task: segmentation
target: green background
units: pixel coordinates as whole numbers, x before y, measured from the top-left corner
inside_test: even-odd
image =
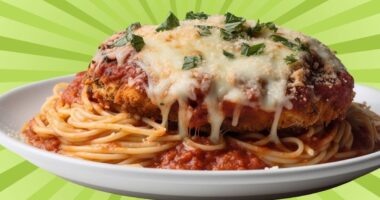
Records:
[[[380,10],[380,0],[335,0],[331,1],[321,0],[179,0],[97,0],[84,1],[72,0],[67,1],[63,0],[29,1],[10,0],[4,1],[0,0],[0,94],[15,87],[35,81],[77,72],[86,68],[99,43],[112,33],[123,29],[132,22],[139,21],[144,24],[157,24],[164,20],[170,9],[179,17],[183,18],[185,13],[190,10],[197,11],[201,10],[210,13],[223,13],[230,11],[238,15],[251,19],[259,18],[263,21],[273,21],[280,25],[303,32],[319,39],[338,52],[338,56],[353,75],[357,83],[369,85],[380,88]],[[34,166],[13,153],[0,146],[0,199],[33,199],[37,200],[52,199],[114,199],[134,199],[129,197],[123,197],[90,189],[68,182]],[[369,199],[380,199],[380,169],[372,173],[339,187],[319,193],[292,199]]]

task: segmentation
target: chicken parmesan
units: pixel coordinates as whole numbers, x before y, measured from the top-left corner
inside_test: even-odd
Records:
[[[116,164],[156,168],[202,170],[239,170],[310,165],[351,158],[376,151],[380,145],[380,118],[364,104],[353,103],[354,80],[334,52],[317,40],[301,33],[277,26],[273,23],[249,20],[230,14],[210,16],[204,13],[188,12],[181,22],[172,12],[161,25],[143,25],[134,22],[125,30],[113,35],[101,44],[86,71],[78,73],[73,81],[56,85],[53,96],[46,101],[38,115],[25,125],[23,132],[27,142],[39,148],[82,159]]]

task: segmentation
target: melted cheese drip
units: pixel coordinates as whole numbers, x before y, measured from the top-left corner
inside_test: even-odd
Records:
[[[212,16],[205,20],[192,20],[182,21],[180,26],[168,31],[158,32],[154,31],[157,26],[143,26],[134,32],[138,35],[143,36],[145,44],[144,48],[132,57],[148,75],[148,83],[147,94],[153,103],[159,106],[162,113],[163,125],[167,125],[168,116],[171,106],[177,102],[179,106],[178,121],[180,135],[184,137],[187,135],[189,122],[192,110],[187,103],[189,99],[196,100],[195,88],[207,91],[205,99],[203,103],[207,105],[208,113],[208,120],[211,126],[211,133],[210,137],[213,142],[219,141],[220,128],[224,119],[224,114],[219,103],[226,100],[240,106],[234,110],[232,125],[237,126],[241,107],[245,106],[258,107],[269,112],[275,112],[275,117],[272,127],[270,137],[272,141],[278,140],[276,131],[283,105],[290,105],[286,96],[287,81],[291,71],[288,65],[284,62],[284,58],[291,54],[299,54],[276,42],[272,41],[269,37],[272,33],[268,30],[260,37],[247,40],[239,39],[235,41],[226,41],[221,38],[219,28],[211,29],[212,35],[201,37],[195,25],[207,25],[219,27],[224,27],[224,16]],[[282,35],[290,40],[297,38],[311,43],[313,48],[322,54],[327,58],[332,53],[321,44],[299,33],[289,31],[285,29],[279,28],[276,34]],[[251,45],[261,43],[266,45],[263,55],[245,56],[240,54],[240,47],[243,42]],[[203,60],[197,67],[190,70],[182,70],[184,56],[201,55]],[[129,44],[123,47],[114,48],[112,54],[116,57],[119,64],[123,62],[131,48]],[[209,86],[202,85],[198,75],[207,76],[211,81]],[[233,53],[236,57],[231,60],[222,54],[223,50]],[[258,95],[260,99],[256,102],[250,101],[250,96]],[[104,52],[98,52],[97,59],[104,59]],[[265,90],[265,94],[256,94],[261,89]],[[249,26],[254,26],[256,22],[248,21]],[[340,64],[328,61],[332,66]],[[261,88],[264,80],[266,88]]]

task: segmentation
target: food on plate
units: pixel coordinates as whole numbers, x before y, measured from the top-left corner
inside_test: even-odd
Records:
[[[124,31],[115,34],[100,45],[98,51],[91,61],[86,71],[78,73],[71,83],[60,83],[55,86],[53,96],[48,98],[41,110],[22,130],[27,142],[39,148],[65,155],[100,162],[156,168],[204,170],[235,170],[277,168],[318,164],[355,157],[377,151],[380,146],[380,117],[363,104],[353,103],[354,80],[340,61],[330,49],[316,40],[303,34],[280,27],[271,22],[252,21],[227,13],[223,16],[211,16],[204,13],[187,12],[185,20],[180,21],[172,12],[161,25],[143,25],[134,22]]]

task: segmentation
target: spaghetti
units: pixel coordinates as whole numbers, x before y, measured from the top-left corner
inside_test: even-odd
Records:
[[[302,134],[296,136],[280,136],[278,142],[272,141],[269,133],[226,133],[218,145],[200,140],[195,137],[181,137],[178,131],[171,131],[152,119],[131,115],[127,113],[115,113],[104,109],[97,103],[90,100],[87,94],[86,87],[82,90],[79,103],[67,104],[62,101],[62,91],[67,87],[67,83],[59,83],[53,89],[54,95],[45,102],[40,112],[24,129],[23,133],[31,132],[44,140],[48,140],[54,138],[59,140],[59,145],[53,150],[61,154],[88,160],[107,163],[145,167],[174,168],[160,162],[167,152],[179,146],[184,146],[185,151],[220,152],[234,150],[242,151],[251,158],[258,158],[263,164],[255,164],[251,168],[275,167],[273,166],[286,167],[309,165],[350,158],[373,152],[379,148],[380,140],[380,117],[374,113],[370,111],[368,107],[362,104],[353,103],[350,108],[344,120],[336,120],[325,126],[320,125],[311,127]],[[28,141],[33,144],[31,137],[25,134]],[[224,169],[215,167],[202,168],[204,169]],[[187,168],[176,163],[177,168]]]

